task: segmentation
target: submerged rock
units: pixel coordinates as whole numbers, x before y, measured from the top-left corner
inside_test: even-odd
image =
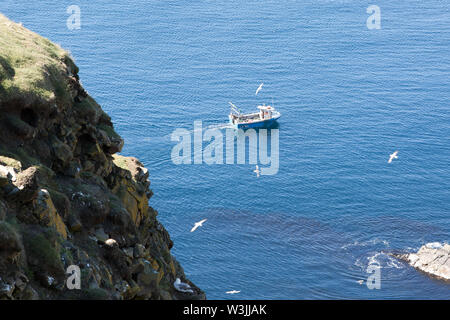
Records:
[[[394,254],[394,256],[408,263],[415,268],[426,273],[431,276],[450,281],[450,244],[434,242],[423,245],[416,253]]]

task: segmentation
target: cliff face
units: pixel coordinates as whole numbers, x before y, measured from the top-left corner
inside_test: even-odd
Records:
[[[169,252],[173,244],[167,232],[157,219],[157,212],[147,204],[152,195],[148,172],[137,159],[119,156],[124,141],[114,130],[111,119],[83,88],[79,80],[77,67],[67,53],[56,45],[0,15],[0,299],[201,299],[205,297],[203,292],[186,279],[182,268]],[[81,289],[68,290],[66,283],[69,276],[66,272],[70,265],[79,266],[81,273]],[[191,285],[194,293],[181,293],[172,286],[176,277]]]

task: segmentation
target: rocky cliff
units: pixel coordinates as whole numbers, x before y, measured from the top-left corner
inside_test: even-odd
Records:
[[[77,67],[67,52],[44,38],[9,20],[0,13],[0,299],[205,299],[205,294],[187,279],[181,267],[170,253],[173,244],[167,232],[157,219],[157,212],[147,204],[151,196],[149,173],[137,159],[118,155],[123,146],[123,139],[115,132],[111,119],[80,84]],[[67,267],[77,265],[80,269],[81,288],[70,290],[67,286]],[[183,293],[178,291],[172,286],[177,277],[191,285],[193,292]]]

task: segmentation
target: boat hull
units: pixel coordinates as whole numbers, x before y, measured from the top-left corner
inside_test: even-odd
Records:
[[[274,118],[263,121],[252,122],[248,123],[240,123],[236,124],[230,123],[237,129],[244,129],[242,130],[253,128],[267,128],[271,127],[276,123],[279,118],[279,117],[275,118]]]

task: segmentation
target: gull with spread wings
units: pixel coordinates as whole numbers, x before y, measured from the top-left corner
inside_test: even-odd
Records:
[[[198,227],[202,226],[205,221],[207,221],[207,219],[204,219],[200,221],[195,223],[193,228],[192,228],[190,232],[194,232]]]
[[[398,151],[395,151],[395,152],[391,154],[389,159],[388,162],[389,163],[390,163],[394,160],[392,159],[398,159],[398,155],[397,157]]]

